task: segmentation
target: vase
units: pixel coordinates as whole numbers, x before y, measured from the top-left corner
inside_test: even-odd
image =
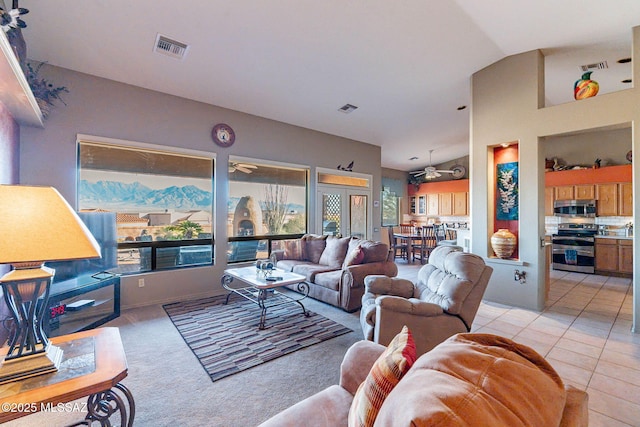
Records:
[[[490,241],[493,250],[498,258],[505,259],[510,257],[514,251],[517,241],[516,236],[507,229],[500,229],[492,235]]]

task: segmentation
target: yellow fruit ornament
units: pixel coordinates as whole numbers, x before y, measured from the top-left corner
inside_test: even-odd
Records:
[[[599,90],[599,85],[595,80],[591,80],[591,76],[592,72],[590,71],[583,74],[580,80],[577,80],[574,85],[574,97],[576,100],[580,100],[595,96]]]

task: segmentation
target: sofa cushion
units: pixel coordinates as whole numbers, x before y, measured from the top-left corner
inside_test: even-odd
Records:
[[[319,260],[319,264],[327,265],[333,268],[341,268],[344,261],[349,243],[351,239],[350,237],[339,238],[334,236],[329,236],[326,240],[326,246]]]
[[[386,349],[375,362],[365,380],[358,388],[354,396],[349,413],[348,423],[349,427],[358,427],[373,426],[380,409],[388,395],[412,366],[416,359],[416,350],[414,341],[408,327],[404,326],[399,334],[395,336]]]
[[[319,235],[307,234],[302,237],[303,245],[303,258],[315,264],[318,264],[321,256],[325,248],[327,236],[325,235]]]
[[[276,263],[276,267],[289,272],[293,272],[295,267],[299,265],[317,265],[312,263],[308,261],[293,260],[285,259],[281,260]]]
[[[410,370],[384,401],[376,420],[376,426],[391,426],[478,425],[478,421],[482,420],[481,425],[496,427],[543,426],[556,426],[560,424],[566,397],[566,393],[561,379],[544,358],[530,348],[503,337],[487,334],[459,334],[450,338],[419,358]]]
[[[387,244],[380,242],[376,242],[369,240],[361,240],[360,245],[362,247],[364,254],[364,258],[363,263],[367,263],[380,262],[386,261],[389,255],[389,247]]]
[[[292,260],[304,260],[303,248],[303,244],[302,240],[298,239],[287,240],[283,241],[284,251],[284,258]]]
[[[324,265],[308,263],[309,262],[300,262],[293,266],[292,272],[305,276],[306,281],[315,283],[316,274],[319,273],[335,270],[330,267]]]

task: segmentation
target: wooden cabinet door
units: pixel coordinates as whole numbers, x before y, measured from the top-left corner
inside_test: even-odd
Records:
[[[439,213],[440,216],[450,216],[453,214],[452,197],[452,193],[438,193]]]
[[[633,204],[632,183],[620,183],[619,186],[619,216],[633,216]]]
[[[467,205],[467,192],[457,192],[453,194],[453,216],[465,216],[468,214]]]
[[[572,200],[575,198],[574,195],[574,187],[575,186],[572,185],[568,186],[560,186],[554,187],[555,189],[555,199],[558,200]]]
[[[554,215],[553,206],[555,199],[554,195],[555,197],[554,187],[545,187],[545,216],[552,216]]]
[[[619,240],[618,251],[618,264],[620,272],[624,273],[633,274],[633,244],[632,240]]]
[[[616,239],[596,239],[595,248],[595,269],[602,271],[618,271],[618,247]]]
[[[618,216],[618,183],[607,183],[605,184],[597,184],[596,187],[597,211],[598,216]]]
[[[575,199],[586,200],[591,200],[595,199],[595,186],[592,184],[586,184],[582,185],[576,185],[574,188],[574,193]]]
[[[439,198],[437,193],[430,193],[426,195],[427,197],[427,216],[437,216],[439,213]]]

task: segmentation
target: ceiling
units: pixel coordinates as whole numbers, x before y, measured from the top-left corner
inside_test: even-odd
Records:
[[[274,0],[270,1],[226,0],[186,0],[181,2],[162,0],[21,0],[19,6],[31,10],[23,19],[28,25],[23,31],[30,59],[275,120],[381,146],[383,166],[406,171],[420,169],[429,164],[429,150],[433,149],[433,165],[468,155],[470,107],[459,111],[459,106],[470,106],[470,75],[507,56],[540,48],[547,58],[546,77],[547,105],[573,101],[573,82],[581,76],[579,65],[607,60],[610,68],[594,72],[592,78],[600,83],[602,93],[627,87],[619,81],[631,77],[631,66],[616,64],[617,59],[631,56],[631,28],[640,24],[640,2],[636,0],[562,0],[521,1],[517,0]],[[180,60],[153,52],[158,33],[189,46],[185,58]],[[359,107],[347,115],[338,109],[348,103]]]

